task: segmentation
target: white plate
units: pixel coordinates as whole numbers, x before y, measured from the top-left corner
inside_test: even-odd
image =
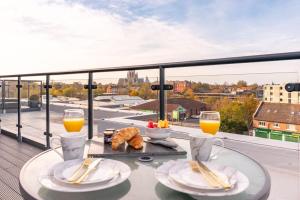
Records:
[[[115,163],[108,159],[103,159],[95,170],[92,171],[85,180],[80,183],[83,184],[91,184],[103,182],[108,181],[114,178],[114,176],[119,174],[119,169],[114,169],[114,167]],[[69,184],[71,184],[68,180],[80,167],[83,161],[82,159],[78,159],[76,160],[71,160],[59,163],[53,169],[54,178],[58,181],[63,182]],[[83,174],[86,169],[82,169],[81,171],[80,169],[80,174]]]
[[[213,191],[214,190],[224,190],[222,189],[224,188],[220,187],[215,188],[210,186],[204,178],[201,173],[195,172],[193,171],[188,162],[179,162],[173,167],[169,170],[169,177],[173,179],[176,182],[185,186],[195,188],[193,189],[209,190]],[[228,183],[234,187],[237,182],[237,175],[236,170],[230,167],[227,167],[214,164],[207,162],[203,162],[206,166],[216,174],[227,183]]]
[[[236,181],[235,187],[228,191],[220,190],[216,191],[206,190],[195,189],[195,188],[185,186],[181,184],[179,184],[169,177],[169,172],[171,168],[178,164],[183,164],[189,162],[186,160],[172,160],[167,162],[166,162],[162,165],[156,169],[155,174],[156,179],[162,184],[171,189],[188,194],[194,198],[197,199],[201,199],[202,196],[210,196],[215,197],[230,196],[238,194],[246,190],[249,185],[249,181],[247,177],[245,175],[238,171],[236,171],[237,183]]]
[[[42,186],[50,190],[69,193],[70,192],[74,193],[79,192],[88,192],[100,190],[112,187],[117,185],[127,180],[131,173],[131,171],[128,165],[119,161],[114,160],[110,160],[111,162],[115,164],[115,169],[119,169],[119,174],[109,181],[105,182],[92,184],[84,185],[67,184],[62,182],[57,181],[54,177],[53,170],[59,163],[53,166],[49,165],[49,167],[44,169],[39,176],[39,181]]]

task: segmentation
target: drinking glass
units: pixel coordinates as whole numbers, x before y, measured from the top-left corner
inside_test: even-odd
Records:
[[[67,132],[80,132],[84,124],[84,111],[81,109],[66,109],[64,112],[64,116],[63,120],[64,126]]]
[[[203,132],[209,134],[214,135],[219,131],[220,123],[220,113],[216,111],[204,111],[200,113],[199,125]]]

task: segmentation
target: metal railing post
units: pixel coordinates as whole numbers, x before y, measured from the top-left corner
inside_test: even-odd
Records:
[[[17,104],[18,102],[17,111],[17,116],[18,114],[17,121],[17,125],[16,125],[18,129],[17,132],[17,136],[18,142],[22,142],[21,127],[22,129],[21,120],[21,100],[20,102],[21,94],[21,86],[22,88],[21,82],[21,78],[22,77],[18,76],[18,79],[16,87],[17,87]]]
[[[42,110],[42,104],[43,98],[42,100],[43,92],[43,81],[40,81],[40,106]]]
[[[90,72],[88,74],[88,92],[88,139],[92,139],[93,137],[93,90],[93,74],[94,73]]]
[[[1,123],[2,119],[1,121],[1,115],[0,118],[0,135],[1,133]],[[2,89],[2,87],[3,81],[1,79],[0,82],[1,82],[0,89]],[[2,108],[3,100],[2,98],[1,102],[2,102],[0,110]],[[4,111],[0,112],[3,113],[3,112]],[[2,94],[2,91],[1,92]]]
[[[2,108],[1,107],[2,110],[2,114],[4,114],[5,110],[5,83],[6,85],[5,80],[2,80],[2,84],[1,82],[2,86],[2,89],[1,87],[2,91],[2,106],[1,104]]]
[[[165,67],[164,69],[161,65],[159,68],[159,101],[160,107],[159,105],[160,110],[159,111],[160,115],[160,119],[163,120],[165,119],[165,94],[164,90],[165,78]]]
[[[50,132],[50,95],[49,90],[52,86],[50,84],[50,76],[48,75],[46,75],[46,85],[44,85],[44,86],[46,93],[46,132],[45,130],[44,135],[46,135],[46,148],[49,149],[50,147],[50,137],[52,137],[52,134]]]

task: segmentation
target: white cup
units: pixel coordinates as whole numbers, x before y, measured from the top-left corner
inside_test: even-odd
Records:
[[[81,159],[83,158],[84,150],[85,143],[86,137],[84,134],[78,133],[65,133],[60,135],[58,136],[60,137],[53,137],[51,140],[51,148],[66,161],[66,160]],[[59,141],[61,144],[63,153],[61,154],[57,149],[53,148],[53,143],[55,140]]]
[[[191,134],[190,137],[190,145],[192,158],[193,160],[204,161],[208,161],[208,160],[216,158],[219,153],[220,153],[222,149],[221,148],[216,152],[212,154],[212,146],[215,144],[220,143],[220,145],[223,149],[224,148],[224,144],[223,140],[220,139],[213,136],[207,135],[205,135],[200,133],[198,134]]]

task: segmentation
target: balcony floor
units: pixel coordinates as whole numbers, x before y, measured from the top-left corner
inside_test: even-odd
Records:
[[[42,151],[41,149],[37,148],[25,143],[19,143],[14,139],[4,135],[0,133],[0,200],[16,200],[23,199],[20,193],[19,186],[19,174],[21,169],[25,162],[34,156]]]

